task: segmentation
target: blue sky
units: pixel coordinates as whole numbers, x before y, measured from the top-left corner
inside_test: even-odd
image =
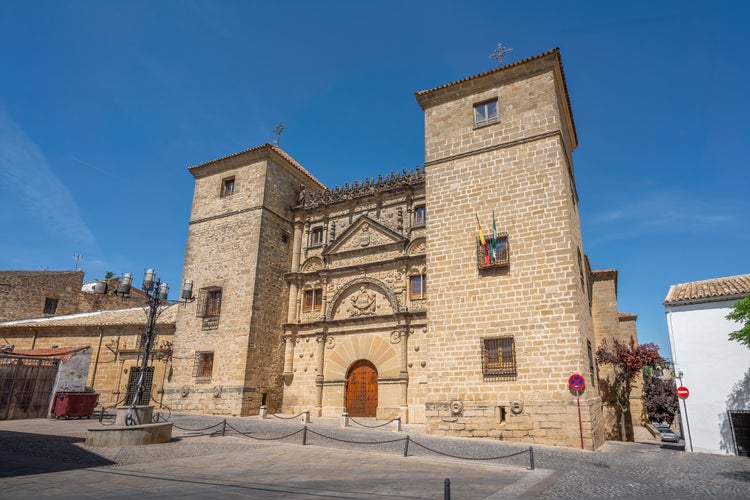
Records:
[[[187,167],[272,141],[274,128],[280,120],[287,126],[279,145],[330,187],[419,165],[424,162],[423,115],[412,94],[496,67],[488,57],[499,42],[514,49],[504,60],[508,64],[560,46],[579,140],[574,159],[585,248],[594,269],[618,269],[620,311],[637,314],[640,342],[656,342],[669,354],[663,302],[670,284],[749,273],[750,223],[748,118],[750,114],[747,9],[741,2],[428,2],[74,1],[7,1],[0,3],[0,200],[0,269],[74,269],[76,253],[88,279],[101,278],[106,271],[141,273],[150,266],[178,293],[193,186]]]

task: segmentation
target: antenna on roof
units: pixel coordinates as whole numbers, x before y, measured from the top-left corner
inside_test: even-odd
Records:
[[[79,263],[81,259],[82,258],[80,254],[76,253],[73,257],[75,261],[75,270],[77,271],[79,268]]]
[[[498,63],[498,66],[502,66],[503,59],[507,54],[513,50],[512,48],[504,47],[500,41],[497,47],[493,53],[488,57],[491,59],[496,59]]]
[[[286,129],[286,126],[281,122],[279,122],[275,129],[273,131],[274,134],[276,134],[275,145],[279,146],[281,133]]]

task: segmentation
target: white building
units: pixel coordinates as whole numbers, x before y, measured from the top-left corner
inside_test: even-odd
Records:
[[[682,425],[687,451],[711,453],[749,455],[750,451],[750,349],[728,338],[730,332],[738,330],[742,325],[725,318],[737,301],[750,294],[750,274],[672,285],[664,303],[666,311],[672,357],[678,382],[689,389],[689,397],[681,402]]]

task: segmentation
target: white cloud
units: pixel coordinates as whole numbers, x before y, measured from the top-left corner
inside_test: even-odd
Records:
[[[0,185],[7,198],[5,204],[6,218],[19,225],[25,225],[28,231],[41,230],[59,242],[72,243],[79,248],[99,249],[95,237],[81,216],[78,206],[66,185],[57,177],[40,150],[15,121],[4,105],[0,102]]]

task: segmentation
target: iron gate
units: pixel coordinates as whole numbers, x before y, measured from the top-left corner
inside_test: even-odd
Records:
[[[140,379],[141,368],[137,367],[132,367],[130,373],[125,402],[127,406],[131,405],[135,397],[137,391],[139,379]],[[144,382],[144,389],[142,401],[142,404],[147,405],[151,402],[151,392],[153,380],[154,368],[152,367],[147,367]]]
[[[0,420],[35,418],[45,418],[48,412],[52,393],[58,369],[59,360],[22,357],[2,357],[0,361]]]

